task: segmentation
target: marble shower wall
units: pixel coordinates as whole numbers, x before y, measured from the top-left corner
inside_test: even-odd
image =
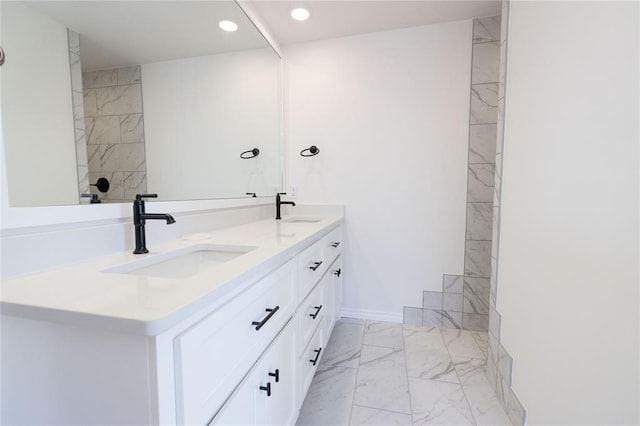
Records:
[[[99,192],[96,187],[91,187],[91,192],[97,194],[101,200],[111,202],[124,202],[134,200],[135,194],[147,192],[141,78],[141,66],[126,67],[82,73],[85,124],[90,182],[94,184],[102,176],[110,181],[110,190],[105,193]]]
[[[464,271],[463,275],[443,275],[442,291],[424,291],[422,308],[404,307],[404,322],[408,323],[482,331],[487,331],[489,323],[492,228],[498,111],[500,47],[500,16],[473,19],[472,62],[469,137]]]
[[[77,171],[79,190],[79,194],[89,194],[89,186],[87,146],[85,134],[85,127],[83,101],[82,73],[80,59],[80,49],[79,34],[67,29],[69,52],[71,83],[72,92],[75,142]],[[89,198],[79,198],[81,203],[89,203]]]

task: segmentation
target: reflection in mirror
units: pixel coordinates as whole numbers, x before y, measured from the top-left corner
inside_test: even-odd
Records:
[[[10,57],[1,70],[4,146],[11,207],[79,204],[91,202],[81,194],[95,194],[102,203],[131,201],[136,193],[157,192],[162,200],[177,200],[246,197],[245,193],[272,195],[282,187],[280,59],[234,1],[2,1],[2,44]],[[236,22],[238,31],[226,33],[217,26],[222,19]],[[241,154],[258,148],[259,155],[241,158]]]

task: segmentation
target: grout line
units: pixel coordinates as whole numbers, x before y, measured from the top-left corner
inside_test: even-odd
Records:
[[[402,335],[403,347],[405,366],[405,372],[406,380],[409,402],[409,414],[411,418],[411,422],[413,423],[413,409],[411,399],[412,401],[411,394],[411,390],[409,380],[408,369],[407,356],[407,352],[406,350],[407,346],[405,341],[404,328],[403,326],[402,329]]]
[[[469,402],[464,386],[459,373],[454,364],[454,369],[455,373],[458,378],[459,384],[461,389],[467,406],[472,419],[475,425],[478,424],[472,409]],[[444,338],[442,335],[442,330],[441,328],[440,333],[448,353],[451,363],[453,363],[453,358]],[[462,333],[459,334],[462,335]],[[475,339],[474,342],[475,345]]]
[[[356,375],[356,379],[354,387],[352,394],[351,403],[351,407],[349,415],[348,423],[350,426],[352,417],[355,398],[355,394],[358,387],[358,380],[360,372],[360,366],[362,362],[362,352],[364,344],[364,338],[367,331],[367,325],[370,320],[365,320],[364,325],[361,342],[360,349],[360,357],[359,357]]]

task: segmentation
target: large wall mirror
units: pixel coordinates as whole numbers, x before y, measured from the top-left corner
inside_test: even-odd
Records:
[[[282,189],[282,147],[280,58],[235,1],[1,1],[1,37],[7,60],[0,70],[2,113],[7,180],[11,207],[70,205],[94,201],[121,202],[131,201],[137,193],[158,193],[160,201],[246,197],[248,192],[267,197]],[[236,23],[237,31],[225,32],[218,25],[222,20]]]

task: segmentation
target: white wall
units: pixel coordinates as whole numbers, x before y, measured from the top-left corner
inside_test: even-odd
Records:
[[[9,199],[13,206],[77,204],[79,199],[77,173],[69,57],[66,27],[17,2],[2,2],[2,42],[8,59],[0,71],[3,85],[2,96],[2,107],[4,119],[5,153],[8,166],[7,173],[10,188]]]
[[[147,184],[149,191],[156,192],[164,199],[201,198],[207,193],[211,197],[238,197],[252,191],[262,196],[273,195],[281,186],[280,110],[278,103],[280,98],[279,73],[279,60],[270,48],[265,48],[142,65],[142,80],[146,144]],[[259,157],[245,160],[239,158],[240,153],[256,147],[260,149]],[[180,173],[189,169],[189,174]]]
[[[636,2],[511,2],[506,101],[502,216],[497,309],[503,314],[502,343],[514,358],[513,388],[527,409],[528,424],[639,424],[639,383],[639,206],[639,8]]]
[[[462,274],[463,270],[472,26],[470,20],[293,45],[284,48],[288,137],[287,146],[287,188],[296,187],[296,202],[346,204],[345,286],[344,305],[347,313],[400,320],[403,305],[421,306],[423,290],[442,291],[442,273]],[[320,148],[320,154],[312,158],[300,158],[299,151],[313,144]]]

